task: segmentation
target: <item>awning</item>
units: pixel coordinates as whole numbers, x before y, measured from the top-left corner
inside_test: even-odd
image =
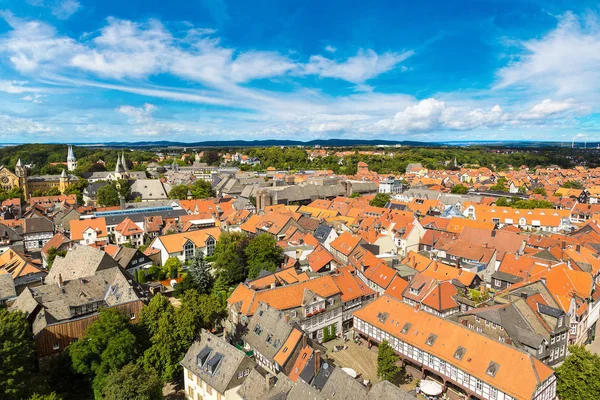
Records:
[[[342,370],[347,373],[347,374],[353,378],[356,378],[358,375],[356,371],[351,368],[345,367],[343,367]]]
[[[421,392],[422,392],[427,395],[432,396],[437,396],[441,394],[443,390],[442,385],[437,382],[429,380],[421,380],[419,385],[420,387]]]

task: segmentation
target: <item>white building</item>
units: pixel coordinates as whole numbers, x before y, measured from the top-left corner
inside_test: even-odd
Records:
[[[236,392],[256,365],[251,358],[247,357],[245,353],[229,344],[223,339],[213,335],[207,331],[203,330],[199,339],[193,342],[181,363],[183,367],[186,400],[237,400],[242,398]]]
[[[394,179],[393,177],[388,177],[387,179],[380,181],[379,186],[379,193],[396,194],[401,193],[403,187],[402,180],[398,179]]]

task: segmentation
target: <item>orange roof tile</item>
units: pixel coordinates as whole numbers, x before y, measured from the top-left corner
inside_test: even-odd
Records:
[[[553,370],[530,355],[515,348],[488,338],[453,322],[422,311],[417,311],[412,307],[388,296],[383,296],[361,309],[355,312],[354,316],[384,331],[457,367],[471,375],[493,386],[515,398],[524,399],[532,398],[539,385],[553,374]],[[486,373],[492,361],[500,366],[493,377]],[[454,355],[459,346],[467,350],[459,361]],[[426,343],[431,335],[436,335],[436,339],[431,345]],[[402,333],[403,328],[408,321],[411,325],[407,333]],[[382,313],[388,314],[384,320],[378,317]]]

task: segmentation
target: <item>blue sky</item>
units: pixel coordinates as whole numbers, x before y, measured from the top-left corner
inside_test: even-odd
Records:
[[[157,140],[187,141],[253,139],[374,138],[397,140],[559,140],[600,141],[600,13],[595,2],[482,0],[476,1],[280,1],[102,0],[0,0],[0,142],[91,142]]]

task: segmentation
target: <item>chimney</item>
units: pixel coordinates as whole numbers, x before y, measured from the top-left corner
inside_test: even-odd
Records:
[[[58,286],[60,289],[63,285],[63,281],[62,276],[59,272],[58,281]]]
[[[267,373],[265,377],[265,382],[267,391],[268,391],[275,385],[276,377],[273,375],[269,373]]]
[[[303,333],[302,334],[302,348],[300,349],[304,349],[307,345],[307,335]]]
[[[581,248],[580,244],[577,244],[576,247],[576,252],[579,253],[580,253]]]
[[[125,210],[126,208],[126,204],[124,196],[120,196],[119,201],[120,199],[120,208],[121,210]]]
[[[562,250],[565,250],[566,248],[566,241],[562,241]]]
[[[315,371],[315,376],[317,375],[321,367],[321,352],[320,350],[316,350],[314,353]]]

